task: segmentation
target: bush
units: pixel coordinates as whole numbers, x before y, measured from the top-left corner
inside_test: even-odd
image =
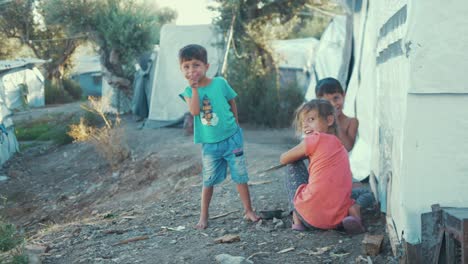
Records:
[[[15,126],[15,132],[16,136],[19,141],[30,141],[34,140],[41,141],[48,141],[52,140],[55,144],[62,145],[67,144],[72,142],[73,140],[67,133],[69,124],[73,123],[73,118],[63,118],[61,119],[56,116],[51,116],[51,117],[43,119],[36,120],[32,122],[28,123],[17,123]],[[68,120],[71,119],[72,121]]]
[[[2,252],[8,251],[14,248],[19,245],[23,242],[23,239],[21,235],[17,232],[15,227],[11,224],[7,223],[0,219],[0,251],[4,251]]]
[[[232,87],[238,94],[238,98],[237,102],[240,121],[264,126],[277,128],[290,126],[292,122],[295,109],[304,101],[304,96],[302,91],[295,85],[278,89],[276,83],[276,74],[269,72],[259,73],[260,65],[260,61],[252,63],[244,59],[238,59],[234,62],[231,62],[227,77]]]
[[[50,81],[46,80],[45,83],[45,103],[48,104],[59,104],[68,103],[73,101],[73,99],[68,93],[68,92],[63,89],[59,88],[58,86],[51,83]]]
[[[63,86],[65,91],[75,100],[80,100],[82,97],[83,92],[82,91],[81,86],[75,81],[71,79],[63,79]]]
[[[26,264],[29,262],[27,256],[23,254],[24,248],[24,237],[16,230],[15,226],[0,219],[0,263],[21,264]]]
[[[84,141],[89,141],[95,148],[100,155],[108,162],[112,169],[116,169],[122,162],[130,156],[130,152],[125,141],[125,133],[123,129],[120,125],[120,119],[118,114],[114,120],[104,113],[104,106],[106,103],[96,98],[90,97],[89,102],[90,106],[85,108],[88,111],[101,118],[105,125],[101,127],[92,126],[87,123],[84,118],[80,118],[80,122],[77,124],[70,125],[70,130],[67,134],[77,142]]]

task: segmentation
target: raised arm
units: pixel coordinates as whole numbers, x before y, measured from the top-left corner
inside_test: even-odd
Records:
[[[237,124],[239,124],[238,115],[237,106],[235,100],[236,99],[232,99],[228,101],[230,105],[231,109],[231,111],[233,114],[235,118]]]
[[[302,142],[300,143],[288,151],[284,153],[280,156],[280,163],[283,164],[288,164],[293,162],[299,160],[303,159],[305,157],[305,153],[306,149],[305,148],[305,143],[304,141],[300,141]]]
[[[196,116],[200,114],[200,102],[198,90],[199,86],[199,76],[198,74],[194,74],[191,78],[188,79],[189,84],[192,90],[192,98],[190,98],[184,97],[186,101],[188,104],[190,113],[194,116]]]

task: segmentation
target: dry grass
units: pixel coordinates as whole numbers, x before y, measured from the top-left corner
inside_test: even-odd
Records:
[[[99,98],[89,97],[89,106],[82,105],[83,108],[88,111],[98,115],[103,120],[105,125],[100,128],[88,125],[82,117],[79,124],[71,125],[68,134],[73,138],[75,142],[80,142],[87,141],[94,145],[99,154],[105,159],[106,159],[113,169],[117,168],[119,164],[130,156],[130,152],[128,147],[125,142],[125,131],[120,125],[120,119],[118,115],[112,120],[104,111],[106,103],[105,99],[100,100]]]

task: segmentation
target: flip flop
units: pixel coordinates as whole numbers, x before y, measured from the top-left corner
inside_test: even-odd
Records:
[[[358,217],[350,216],[346,216],[342,221],[343,228],[344,228],[347,233],[352,234],[357,234],[364,233],[365,231],[360,219]]]
[[[292,224],[292,230],[299,231],[305,231],[306,229],[304,225],[300,223],[301,224]]]

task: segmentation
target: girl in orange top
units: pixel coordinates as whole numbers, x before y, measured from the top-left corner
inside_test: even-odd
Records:
[[[340,140],[336,136],[337,127],[333,107],[328,101],[320,99],[314,99],[302,105],[296,112],[295,122],[297,131],[305,136],[301,143],[281,155],[280,162],[286,164],[297,162],[307,157],[309,161],[308,175],[292,172],[288,173],[286,183],[293,209],[293,230],[303,230],[307,227],[314,227],[322,229],[333,229],[342,224],[346,231],[350,233],[362,233],[364,229],[361,223],[360,214],[351,198],[352,179],[347,152]]]

